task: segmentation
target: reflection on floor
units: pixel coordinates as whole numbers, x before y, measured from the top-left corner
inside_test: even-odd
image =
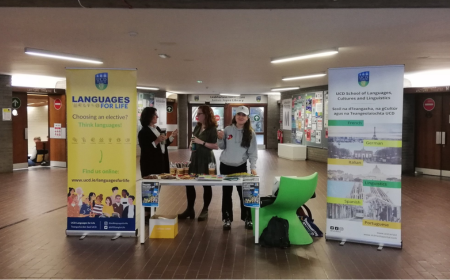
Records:
[[[311,278],[450,278],[450,227],[449,223],[450,203],[450,180],[431,177],[403,177],[402,212],[403,250],[387,248],[380,252],[373,246],[348,243],[344,246],[324,238],[315,238],[313,244],[308,246],[295,246],[285,250],[261,248],[253,243],[252,232],[244,229],[244,222],[237,221],[233,222],[231,231],[223,231],[221,219],[221,188],[213,188],[213,197],[208,220],[204,222],[193,220],[180,221],[178,237],[171,240],[151,239],[141,246],[136,238],[121,238],[115,241],[102,237],[88,237],[82,241],[75,237],[65,237],[66,224],[67,170],[60,168],[34,168],[27,171],[17,171],[7,174],[0,174],[0,214],[0,278],[7,278],[243,278],[282,278],[286,279]],[[326,164],[309,161],[291,161],[278,158],[275,150],[263,150],[259,152],[258,171],[262,178],[262,194],[269,194],[274,175],[307,175],[317,171],[320,175],[316,198],[307,203],[313,212],[317,225],[325,232],[326,196]],[[175,214],[183,211],[186,206],[185,191],[183,187],[167,186],[162,189],[161,206],[156,212],[166,214]],[[170,150],[170,160],[175,161],[187,160],[189,156],[188,150]],[[197,187],[196,214],[202,209],[202,187]],[[239,213],[238,197],[235,191],[233,195],[235,216]]]

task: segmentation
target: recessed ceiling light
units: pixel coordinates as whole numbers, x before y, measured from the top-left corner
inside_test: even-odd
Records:
[[[159,57],[164,59],[169,58],[171,57],[166,54],[159,54]]]
[[[160,89],[156,87],[142,87],[138,86],[135,88],[140,89],[148,90],[152,90],[155,91]]]
[[[331,55],[336,54],[340,51],[337,47],[336,49],[325,50],[307,53],[299,55],[286,57],[278,58],[271,60],[271,63],[279,63],[292,61],[306,59],[318,57],[327,56]]]
[[[220,93],[221,96],[240,96],[240,94],[232,93]]]
[[[284,81],[296,80],[303,79],[314,78],[318,77],[322,77],[326,75],[325,73],[320,73],[322,74],[317,74],[301,76],[287,77],[281,79]]]
[[[55,52],[37,49],[29,48],[28,47],[23,51],[27,54],[31,55],[47,57],[52,58],[67,60],[83,62],[98,64],[102,64],[103,62],[97,59],[85,57],[69,54]]]
[[[132,31],[130,33],[129,31],[129,36],[130,36],[134,37],[138,35],[138,32]]]
[[[202,81],[200,80],[198,80],[197,83],[202,83]]]
[[[286,87],[284,88],[274,88],[270,90],[276,92],[281,91],[296,90],[300,88],[301,87]]]

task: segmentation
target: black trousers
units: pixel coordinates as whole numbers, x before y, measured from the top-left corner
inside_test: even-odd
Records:
[[[233,222],[232,199],[233,186],[222,186],[222,220],[228,219]],[[227,175],[235,173],[247,172],[247,162],[241,165],[236,167],[227,165],[223,163],[220,163],[220,173],[223,175]],[[243,202],[242,191],[242,186],[236,186],[240,199],[241,216],[241,220],[245,221],[247,218],[251,220],[251,209],[244,206]]]
[[[187,209],[194,209],[195,202],[196,198],[196,192],[194,186],[186,186],[187,205]],[[211,201],[212,197],[212,187],[210,186],[203,186],[204,190],[203,199],[204,202],[203,211],[207,211]]]

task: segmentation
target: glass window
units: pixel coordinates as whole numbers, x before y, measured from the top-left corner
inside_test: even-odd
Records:
[[[258,133],[260,132],[263,133],[264,131],[264,107],[251,107],[249,108],[250,112],[250,119],[253,130]],[[237,107],[232,107],[232,116],[233,118],[236,113],[236,111]]]
[[[211,107],[213,111],[215,117],[218,124],[217,130],[218,129],[224,129],[224,107]],[[198,107],[192,107],[192,131],[194,131],[194,129],[197,124],[197,113]]]

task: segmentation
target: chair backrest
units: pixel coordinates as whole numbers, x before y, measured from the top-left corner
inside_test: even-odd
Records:
[[[283,177],[280,178],[280,185],[277,197],[273,205],[280,208],[292,209],[296,209],[301,206],[305,202],[313,195],[317,186],[318,178],[318,172],[308,176],[295,178]]]

